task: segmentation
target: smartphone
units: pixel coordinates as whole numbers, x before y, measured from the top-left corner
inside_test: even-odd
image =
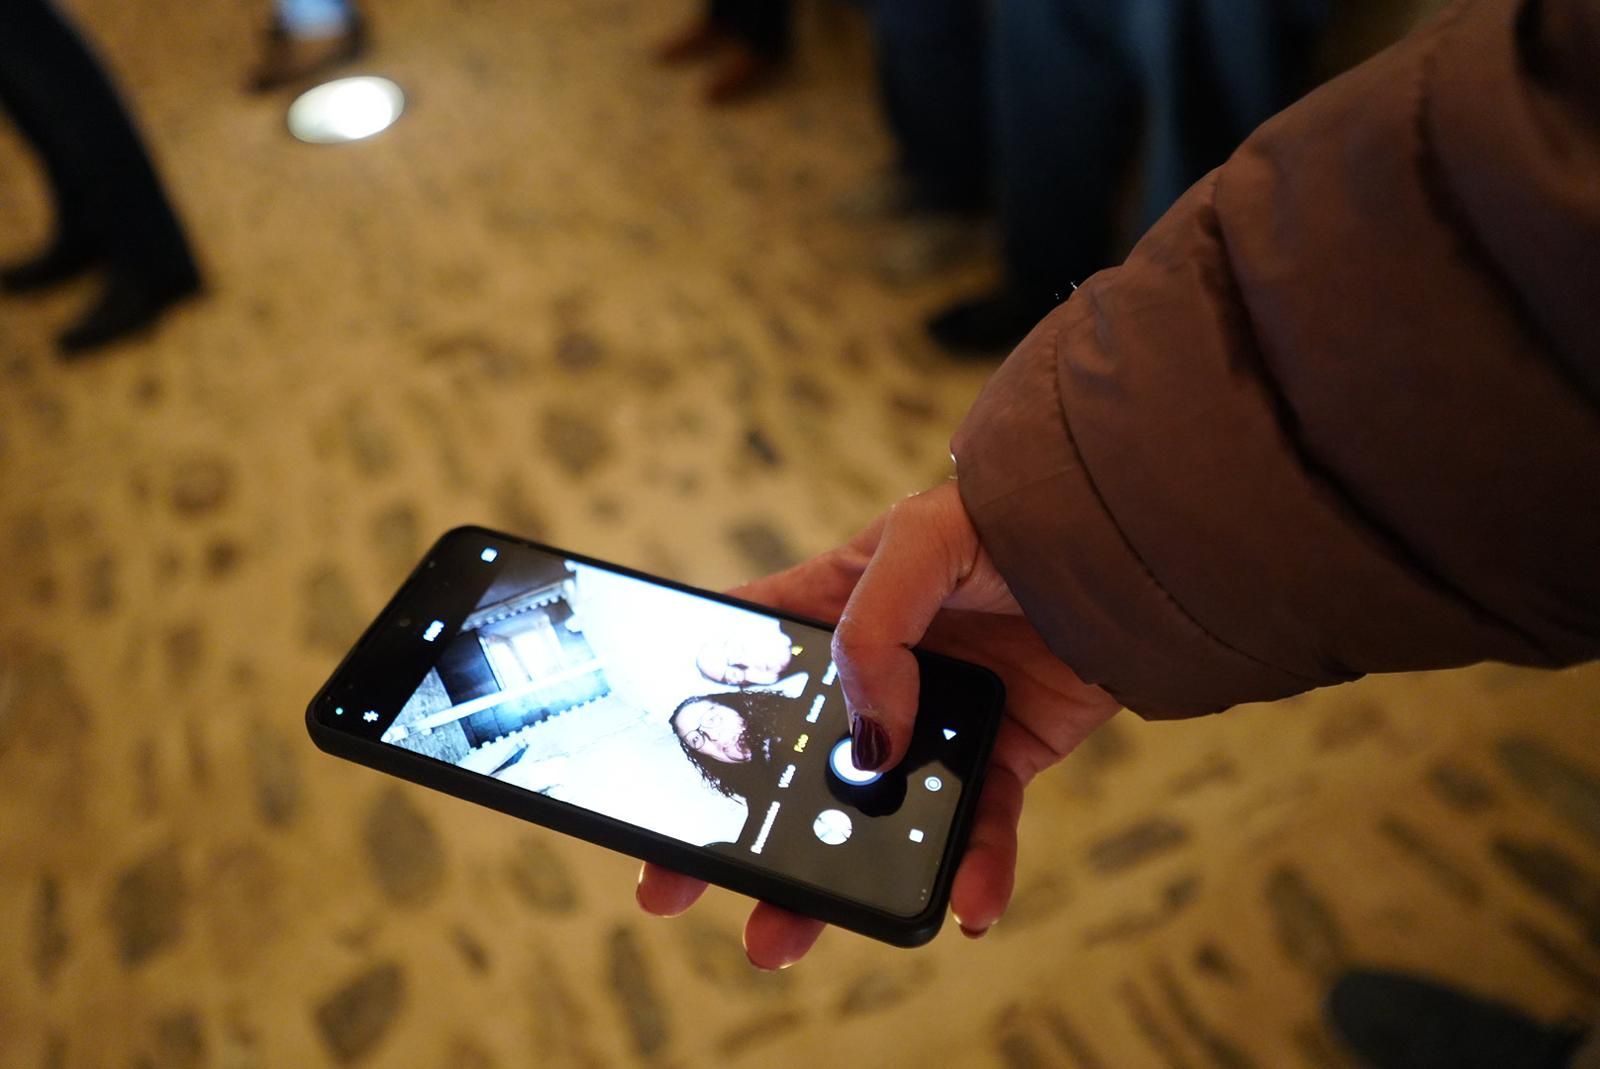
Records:
[[[997,677],[984,668],[919,650],[922,703],[908,754],[893,770],[863,774],[852,761],[848,721],[828,626],[486,529],[463,526],[439,539],[311,702],[306,723],[314,743],[329,753],[896,945],[921,945],[938,933],[1001,715],[1005,691]]]

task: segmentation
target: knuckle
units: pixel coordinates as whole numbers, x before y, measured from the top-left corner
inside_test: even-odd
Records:
[[[886,534],[897,533],[912,522],[916,518],[918,497],[907,497],[890,506],[887,515],[885,526]]]

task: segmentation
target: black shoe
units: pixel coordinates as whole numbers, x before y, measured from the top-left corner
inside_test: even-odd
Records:
[[[86,271],[94,265],[98,254],[93,242],[58,237],[47,249],[31,258],[0,269],[0,289],[15,293],[34,291],[67,281]]]
[[[64,355],[82,354],[123,338],[153,323],[172,305],[199,292],[200,280],[193,268],[189,267],[170,275],[158,283],[116,275],[111,276],[101,296],[75,323],[58,337],[58,347]]]
[[[310,79],[340,65],[354,60],[364,54],[369,45],[367,25],[360,14],[353,14],[343,30],[327,36],[304,38],[294,36],[275,20],[265,36],[262,56],[247,78],[246,91],[254,93],[264,93]]]
[[[936,342],[953,355],[985,357],[1003,356],[1010,352],[1066,295],[1007,287],[982,296],[952,305],[929,320],[926,327]]]
[[[1358,970],[1347,973],[1337,981],[1326,1000],[1326,1014],[1335,1032],[1373,1069],[1563,1069],[1582,1041],[1584,1033],[1575,1027],[1546,1026],[1506,1005],[1477,998],[1428,981],[1396,973]]]

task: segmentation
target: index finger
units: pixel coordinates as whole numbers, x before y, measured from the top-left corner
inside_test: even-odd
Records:
[[[918,707],[921,671],[911,648],[921,640],[935,616],[969,571],[978,546],[952,483],[901,502],[889,514],[878,545],[849,598],[836,631],[833,648],[852,722],[858,766],[866,770],[892,767],[904,755]]]

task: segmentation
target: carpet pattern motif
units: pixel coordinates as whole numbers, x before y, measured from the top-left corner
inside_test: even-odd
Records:
[[[148,336],[91,362],[58,363],[49,344],[91,285],[0,305],[0,1067],[28,1069],[328,1066],[800,1066],[853,1057],[868,1065],[1195,1069],[1348,1065],[1318,1017],[1328,979],[1352,962],[1423,969],[1550,1017],[1600,1008],[1600,669],[1541,673],[1498,667],[1379,679],[1196,722],[1148,725],[1124,715],[1031,789],[1015,905],[989,937],[903,952],[831,932],[801,967],[767,976],[748,968],[738,939],[745,903],[719,892],[674,922],[636,912],[632,862],[319,755],[303,736],[302,707],[349,642],[437,530],[478,521],[715,588],[825,549],[893,500],[948,474],[947,439],[986,371],[943,364],[918,338],[917,315],[985,270],[890,286],[873,266],[893,224],[845,222],[833,206],[886,159],[859,25],[833,9],[805,10],[801,58],[785,91],[738,110],[705,113],[692,76],[653,68],[642,57],[681,12],[625,0],[397,0],[377,7],[377,50],[361,68],[394,77],[413,94],[412,109],[391,132],[365,145],[309,149],[282,133],[284,98],[241,95],[257,5],[72,3],[128,88],[203,253],[211,292]],[[0,133],[0,252],[18,255],[46,237],[50,213],[31,158],[9,130]]]

